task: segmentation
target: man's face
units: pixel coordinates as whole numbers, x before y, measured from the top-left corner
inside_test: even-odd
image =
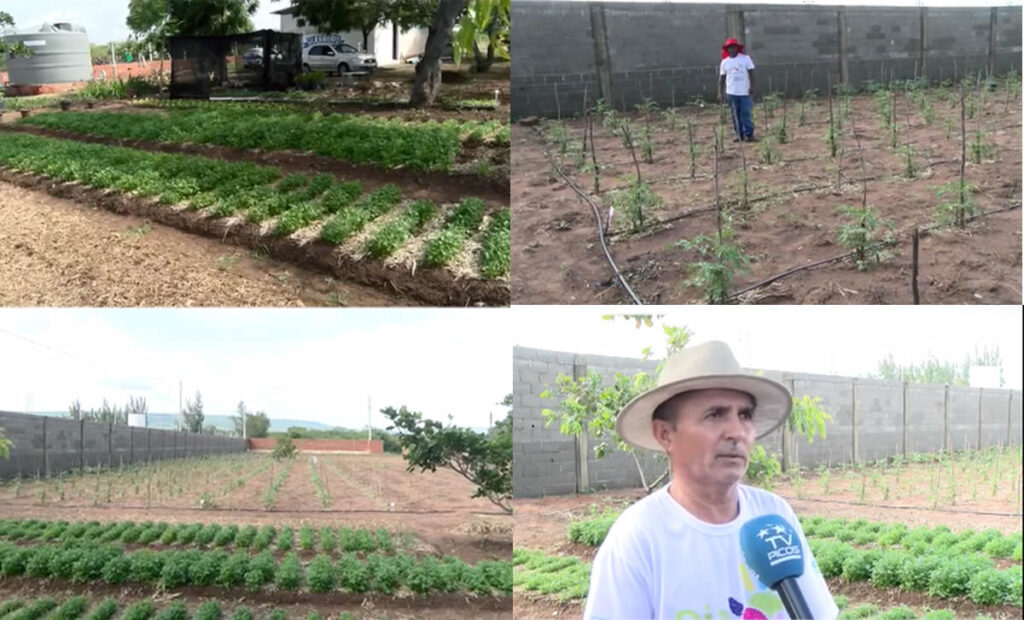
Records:
[[[728,45],[726,50],[730,58],[735,58],[738,53],[738,46],[734,45]]]
[[[682,470],[690,481],[711,486],[729,486],[739,481],[746,471],[749,453],[756,435],[752,397],[745,393],[726,389],[712,389],[688,392],[674,403],[675,413],[675,427],[662,420],[653,420],[654,435],[666,450],[675,471]]]

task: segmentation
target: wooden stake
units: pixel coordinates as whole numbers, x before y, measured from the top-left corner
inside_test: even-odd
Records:
[[[965,162],[966,156],[965,125],[965,107],[964,88],[961,81],[960,86],[961,120],[961,150],[960,173],[959,198],[960,203],[957,212],[957,225],[962,228],[966,223],[964,210],[965,200]]]
[[[554,92],[556,107],[556,119],[560,121],[561,119],[561,114],[560,101],[557,82],[553,83]]]
[[[913,259],[912,266],[912,291],[914,304],[919,306],[920,302],[918,284],[919,260],[919,229],[915,227],[913,235],[913,250],[912,255]]]
[[[589,120],[590,144],[592,161],[594,168],[594,191],[595,195],[600,194],[600,168],[596,159],[596,150],[594,134],[594,120],[593,115],[590,115]]]
[[[719,149],[721,145],[721,123],[719,122],[718,126],[713,129],[715,142],[714,177],[714,187],[715,207],[717,219],[717,224],[719,240],[719,244],[721,244],[722,238],[722,221],[719,188]]]

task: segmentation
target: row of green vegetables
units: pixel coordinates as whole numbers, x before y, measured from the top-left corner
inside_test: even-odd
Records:
[[[297,532],[291,527],[285,526],[278,529],[271,525],[255,526],[223,525],[215,523],[169,524],[165,522],[74,522],[27,519],[0,521],[0,540],[42,542],[65,542],[69,541],[134,544],[152,546],[230,547],[260,551],[273,548],[282,552],[297,549],[308,552],[319,551],[324,553],[349,552],[395,551],[395,542],[391,532],[382,528],[375,529],[322,527],[317,530],[308,525],[301,526]]]
[[[254,612],[249,607],[242,605],[235,606],[228,614],[222,607],[221,602],[214,600],[204,602],[190,610],[186,603],[179,601],[171,602],[161,607],[151,600],[145,600],[126,605],[113,598],[108,597],[92,605],[85,596],[75,596],[61,601],[49,595],[29,600],[14,598],[0,602],[0,620],[110,620],[120,613],[120,620],[254,620]],[[288,620],[289,616],[284,610],[274,609],[267,616],[267,620]],[[315,612],[304,616],[304,620],[322,620],[322,616]],[[351,614],[343,613],[340,619],[351,618]]]
[[[462,150],[463,128],[459,123],[410,122],[350,115],[258,110],[229,107],[213,109],[172,109],[163,114],[144,114],[124,112],[55,112],[38,114],[18,121],[23,124],[110,138],[178,143],[195,143],[271,151],[311,151],[319,155],[357,163],[371,164],[387,168],[447,171],[454,165]],[[477,126],[469,134],[483,136],[485,129]]]
[[[946,526],[909,528],[903,523],[888,524],[858,519],[826,518],[814,516],[800,519],[804,531],[808,538],[833,539],[858,545],[873,545],[879,548],[901,548],[917,555],[938,551],[954,554],[981,552],[995,558],[1011,558],[1016,561],[1022,561],[1022,532],[1005,535],[995,529],[987,529],[983,531],[969,530],[954,533]]]
[[[295,552],[288,552],[279,562],[269,549],[252,555],[240,550],[230,554],[222,550],[174,550],[158,551],[147,549],[128,552],[121,546],[94,543],[67,542],[56,545],[21,546],[0,542],[0,575],[7,577],[58,578],[82,583],[153,584],[168,589],[190,586],[220,586],[227,589],[244,588],[253,593],[271,585],[278,591],[296,591],[302,589],[319,593],[340,590],[353,593],[373,592],[391,595],[404,589],[419,594],[461,592],[487,595],[512,591],[512,567],[508,562],[482,561],[472,566],[455,557],[434,558],[371,553],[362,558],[353,553],[345,553],[335,561],[327,554],[319,554],[304,564]]]
[[[399,188],[390,184],[366,193],[358,181],[337,182],[331,174],[318,174],[311,179],[299,173],[283,177],[279,169],[245,162],[229,162],[194,156],[157,153],[27,135],[0,134],[0,165],[93,187],[158,198],[166,204],[185,203],[192,209],[209,209],[214,216],[244,215],[249,222],[258,223],[277,217],[272,229],[275,235],[287,235],[323,220],[319,239],[340,246],[379,219],[387,219],[366,241],[364,250],[378,260],[390,257],[441,215],[442,209],[429,200],[406,201],[402,211],[389,219],[403,200]],[[486,278],[506,277],[510,264],[510,216],[507,208],[488,217],[486,206],[479,198],[466,198],[448,212],[440,229],[427,241],[421,260],[428,268],[449,265],[478,231],[483,231],[478,262],[480,273]]]
[[[261,101],[257,102],[214,100],[142,98],[131,101],[133,105],[171,109],[216,111],[223,110],[263,114],[267,112],[297,114],[318,118],[325,115],[322,111],[311,109],[307,102],[273,102]],[[449,119],[440,122],[430,119],[423,119],[366,115],[356,117],[366,122],[434,126],[441,126],[458,130],[461,140],[468,142],[482,142],[508,146],[510,142],[510,123],[496,120],[485,121]],[[360,100],[345,99],[342,103],[359,104]],[[363,99],[362,102],[375,103]]]

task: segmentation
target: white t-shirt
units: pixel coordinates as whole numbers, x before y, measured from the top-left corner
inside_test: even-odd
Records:
[[[691,619],[789,620],[788,615],[777,593],[765,586],[745,563],[740,546],[739,528],[748,520],[764,514],[779,514],[797,530],[805,555],[805,572],[797,581],[815,620],[835,620],[839,611],[813,556],[796,516],[786,501],[773,493],[738,484],[739,512],[737,518],[727,524],[710,524],[696,518],[671,497],[666,486],[626,509],[612,526],[593,563],[584,620]]]
[[[750,89],[750,83],[747,71],[755,68],[753,63],[749,56],[739,52],[735,58],[727,57],[721,60],[720,69],[720,75],[726,76],[726,94],[733,95],[740,95],[744,96],[749,95]]]

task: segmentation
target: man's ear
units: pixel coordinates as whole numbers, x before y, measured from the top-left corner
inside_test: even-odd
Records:
[[[652,432],[657,442],[664,448],[667,453],[671,453],[673,445],[673,436],[675,429],[673,425],[663,420],[652,420]]]

